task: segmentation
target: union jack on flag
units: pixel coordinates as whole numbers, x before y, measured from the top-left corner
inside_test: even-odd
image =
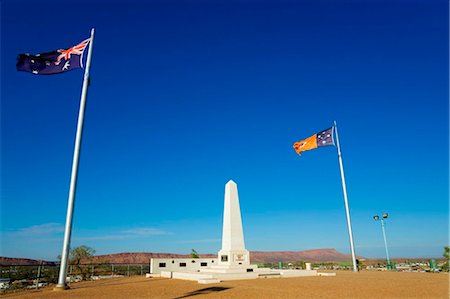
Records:
[[[63,73],[64,72],[79,68],[83,68],[83,54],[90,41],[90,37],[77,45],[67,49],[61,49],[50,52],[33,55],[28,53],[24,54],[19,54],[16,66],[16,70],[32,73],[38,75],[43,75]]]

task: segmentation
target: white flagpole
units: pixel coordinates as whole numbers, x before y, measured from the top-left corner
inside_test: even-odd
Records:
[[[91,61],[94,36],[94,30],[92,28],[85,70],[80,103],[76,136],[75,142],[73,159],[69,194],[67,212],[65,230],[59,275],[58,283],[55,290],[63,290],[68,288],[66,281],[68,261],[69,259],[70,244],[72,229],[73,212],[76,190],[78,171],[79,159],[84,119],[84,113],[86,104],[87,94],[89,83],[89,70]]]
[[[355,251],[354,246],[352,231],[351,221],[348,203],[347,193],[343,165],[342,158],[339,141],[337,126],[336,121],[334,121],[334,127],[336,135],[336,139],[338,154],[340,169],[342,185],[345,205],[347,222],[349,236],[351,252],[352,255],[353,271],[356,272],[358,271],[356,263]]]

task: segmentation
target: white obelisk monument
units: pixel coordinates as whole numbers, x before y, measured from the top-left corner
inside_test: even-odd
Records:
[[[235,182],[231,180],[225,185],[224,207],[223,222],[222,247],[218,254],[218,260],[206,259],[203,263],[192,261],[193,265],[200,265],[196,268],[186,269],[186,259],[178,259],[178,262],[174,263],[175,259],[160,259],[156,262],[152,261],[153,264],[163,263],[164,270],[161,270],[161,277],[191,280],[196,280],[200,283],[204,284],[215,283],[228,280],[251,279],[274,277],[290,277],[317,276],[317,270],[303,270],[279,269],[260,268],[256,265],[250,265],[250,253],[245,247],[243,230],[237,186]],[[171,270],[166,268],[166,263],[169,265],[174,265]],[[177,264],[184,264],[183,268],[179,268]],[[209,264],[208,268],[205,264]]]
[[[238,194],[237,186],[234,181],[230,180],[225,186],[224,209],[222,243],[222,247],[218,254],[218,266],[229,268],[242,268],[250,266],[250,257],[249,252],[245,248],[243,231]]]

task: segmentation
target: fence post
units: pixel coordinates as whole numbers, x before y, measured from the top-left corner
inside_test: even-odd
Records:
[[[142,264],[140,265],[141,271],[141,277],[143,274],[143,265]]]
[[[127,275],[129,278],[130,274],[130,266],[128,263],[127,268]]]
[[[94,276],[95,272],[94,267],[95,267],[93,263],[91,266],[91,277]]]
[[[114,264],[111,264],[112,268],[112,273],[111,275],[113,278],[114,274]]]
[[[38,267],[37,277],[36,282],[36,289],[38,289],[40,276],[41,272],[42,261],[41,261]]]

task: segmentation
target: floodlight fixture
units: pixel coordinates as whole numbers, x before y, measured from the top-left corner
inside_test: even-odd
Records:
[[[388,213],[383,213],[383,219],[389,218],[388,217]]]
[[[379,220],[379,216],[378,215],[374,215],[376,216],[373,216],[374,221],[375,220]]]

